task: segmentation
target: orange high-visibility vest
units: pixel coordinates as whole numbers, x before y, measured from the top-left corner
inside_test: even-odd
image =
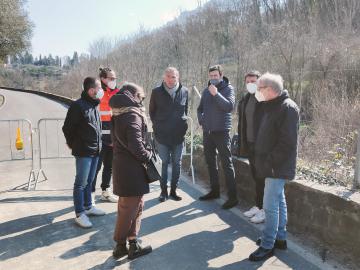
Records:
[[[116,94],[116,93],[120,90],[116,88],[112,90],[111,89],[107,87],[104,92],[104,95],[100,102],[99,109],[101,120],[103,122],[107,122],[111,120],[111,110],[109,105],[109,101],[112,96]]]

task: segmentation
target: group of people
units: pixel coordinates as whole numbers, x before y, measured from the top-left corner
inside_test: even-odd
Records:
[[[142,246],[137,242],[144,202],[143,195],[150,192],[145,166],[151,157],[151,148],[154,144],[162,161],[162,177],[160,183],[161,191],[158,199],[161,203],[169,199],[177,201],[183,200],[178,191],[185,134],[188,127],[187,123],[189,92],[187,88],[180,83],[179,71],[173,67],[169,67],[164,70],[162,83],[152,90],[149,105],[149,113],[152,124],[153,138],[148,137],[148,123],[143,102],[145,95],[143,88],[133,83],[123,83],[120,89],[116,87],[116,74],[109,68],[100,69],[99,79],[92,77],[85,78],[81,98],[73,102],[68,111],[63,128],[67,144],[75,157],[76,165],[76,173],[73,193],[75,212],[75,221],[80,227],[88,228],[92,226],[89,216],[105,215],[104,211],[96,207],[93,192],[95,191],[96,177],[103,163],[101,200],[118,203],[117,219],[114,234],[115,247],[112,254],[116,258],[127,256],[132,259],[152,252],[151,246]],[[286,234],[287,212],[284,190],[285,183],[295,177],[299,115],[299,109],[283,86],[283,78],[279,75],[268,73],[262,75],[257,71],[250,71],[245,77],[247,93],[240,101],[238,107],[238,156],[248,158],[256,189],[256,205],[244,213],[254,223],[266,222],[262,235],[256,242],[259,248],[248,257],[253,261],[263,260],[273,255],[275,249],[287,249]],[[209,173],[210,191],[198,199],[202,201],[220,198],[220,189],[217,156],[221,160],[227,191],[227,199],[222,206],[223,209],[230,209],[238,204],[238,196],[231,150],[232,113],[235,106],[235,95],[233,87],[224,75],[221,65],[216,65],[209,68],[209,85],[203,90],[197,113],[199,123],[203,130],[203,139],[204,153]],[[168,167],[171,163],[170,192],[168,188]],[[111,175],[113,176],[113,192],[118,198],[109,190]]]

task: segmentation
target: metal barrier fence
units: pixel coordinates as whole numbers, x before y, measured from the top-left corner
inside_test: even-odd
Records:
[[[37,127],[38,138],[39,162],[39,170],[37,174],[35,183],[34,188],[35,190],[41,173],[45,180],[49,180],[48,179],[43,168],[42,159],[63,158],[72,158],[71,154],[70,149],[67,148],[65,139],[62,133],[62,125],[65,119],[63,118],[43,118],[38,120]]]
[[[191,117],[187,117],[187,120],[190,124],[190,153],[187,152],[186,145],[186,140],[184,143],[185,145],[183,155],[190,155],[190,170],[192,178],[192,181],[194,185],[195,183],[195,179],[193,163],[193,150],[194,144],[193,140],[194,130],[193,120]]]
[[[360,188],[360,130],[358,131],[357,144],[357,148],[356,157],[355,168],[353,184],[353,189]]]
[[[35,176],[33,142],[33,133],[32,124],[30,120],[26,119],[9,119],[7,120],[0,120],[0,137],[2,138],[0,146],[0,161],[23,160],[31,160],[31,168],[28,179],[27,185],[27,189],[30,190],[30,184],[36,180]],[[17,150],[15,146],[16,140],[16,132],[19,127],[23,141],[24,148],[21,150]],[[6,149],[10,149],[10,152],[7,152]],[[7,126],[7,128],[3,128],[2,126]],[[8,154],[7,157],[5,153],[9,153]]]
[[[0,123],[7,123],[9,127],[7,133],[8,133],[9,143],[8,147],[10,148],[11,157],[2,161],[20,159],[12,157],[15,147],[15,139],[11,141],[11,138],[15,138],[15,129],[21,125],[21,130],[24,131],[24,123],[26,123],[28,127],[28,135],[30,144],[27,144],[25,139],[24,144],[28,150],[30,157],[26,158],[26,153],[22,159],[27,159],[31,159],[31,169],[27,185],[27,190],[30,190],[33,184],[33,189],[35,190],[41,174],[46,182],[48,179],[43,167],[43,159],[62,158],[67,158],[71,157],[71,151],[66,146],[66,142],[61,130],[62,125],[65,119],[63,118],[41,118],[37,124],[37,128],[32,129],[32,124],[29,120],[25,119],[0,120]],[[183,155],[190,155],[190,167],[189,169],[191,173],[193,183],[195,183],[194,169],[193,164],[193,137],[194,129],[192,117],[187,117],[187,121],[189,122],[190,130],[190,152],[187,151],[187,146],[188,142],[184,142],[185,145]],[[35,177],[34,156],[38,157],[39,169]],[[37,141],[38,147],[34,147],[33,133],[37,133]],[[11,123],[17,123],[17,125],[14,129],[13,136],[11,136]],[[4,133],[5,129],[1,129],[0,134]],[[25,131],[22,137],[27,138]],[[34,154],[38,151],[38,155]]]

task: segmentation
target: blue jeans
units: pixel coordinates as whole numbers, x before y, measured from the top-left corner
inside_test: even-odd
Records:
[[[284,190],[284,186],[286,181],[285,179],[265,178],[265,188],[264,193],[263,208],[265,212],[265,227],[262,234],[261,241],[261,246],[266,249],[271,249],[274,245],[275,239],[284,240],[286,239],[287,208]]]
[[[92,182],[94,178],[96,171],[99,156],[94,157],[75,157],[76,163],[76,173],[74,186],[73,193],[73,198],[74,202],[75,212],[77,216],[84,212],[86,209],[90,209],[92,205],[91,200],[91,192]]]
[[[168,166],[171,160],[172,168],[171,189],[176,189],[178,185],[180,175],[181,165],[181,161],[183,148],[183,144],[173,145],[175,146],[169,146],[161,144],[158,142],[156,142],[157,149],[159,153],[159,155],[162,161],[162,178],[160,182],[161,188],[166,190],[167,186],[168,174]]]

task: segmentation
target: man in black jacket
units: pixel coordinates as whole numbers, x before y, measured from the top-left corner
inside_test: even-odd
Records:
[[[73,191],[73,195],[75,211],[76,216],[75,221],[80,227],[87,228],[93,227],[87,215],[103,215],[106,213],[92,205],[91,198],[91,187],[94,177],[101,148],[101,125],[99,113],[97,107],[101,98],[103,93],[101,87],[100,81],[92,77],[86,77],[83,83],[83,91],[81,94],[81,98],[73,102],[70,106],[63,126],[63,130],[67,144],[71,149],[76,161],[76,176]]]
[[[231,145],[230,134],[231,124],[232,118],[231,113],[234,108],[235,99],[234,94],[234,90],[229,81],[222,73],[222,69],[220,65],[216,65],[209,68],[209,79],[208,87],[203,91],[199,106],[197,110],[198,120],[203,129],[203,141],[205,158],[207,163],[210,179],[210,183],[211,189],[209,193],[199,198],[201,200],[207,200],[219,198],[220,192],[216,150],[218,151],[224,171],[228,195],[228,199],[222,206],[225,210],[234,207],[238,203],[234,169],[232,161],[230,146]]]
[[[168,197],[167,183],[168,173],[168,164],[172,161],[172,174],[171,181],[170,198],[177,201],[182,199],[176,192],[179,180],[181,167],[181,162],[184,138],[188,127],[187,123],[188,101],[188,89],[179,83],[179,73],[177,69],[173,67],[168,67],[164,73],[162,85],[152,90],[150,101],[149,110],[150,117],[153,124],[153,130],[159,155],[162,160],[162,169],[161,192],[158,200],[163,203]]]
[[[295,102],[290,99],[286,90],[283,90],[283,78],[279,75],[267,73],[258,78],[258,86],[255,95],[256,99],[262,103],[262,108],[264,111],[256,138],[255,145],[255,166],[257,177],[261,177],[265,178],[265,186],[263,207],[265,211],[265,224],[261,238],[256,243],[261,246],[248,257],[252,261],[257,261],[265,259],[273,255],[274,248],[283,249],[287,249],[286,236],[287,209],[284,191],[284,186],[287,181],[294,179],[296,169],[297,147],[299,123],[299,109]]]
[[[252,223],[262,223],[265,219],[265,213],[263,209],[263,199],[265,179],[256,177],[256,170],[254,164],[255,145],[256,133],[261,115],[261,103],[257,102],[255,95],[257,87],[256,83],[261,74],[256,70],[248,72],[245,76],[245,83],[247,92],[239,102],[238,109],[238,124],[239,144],[239,148],[238,152],[240,157],[248,158],[252,176],[255,182],[256,191],[256,195],[255,199],[256,205],[244,213],[245,216],[249,218]]]

